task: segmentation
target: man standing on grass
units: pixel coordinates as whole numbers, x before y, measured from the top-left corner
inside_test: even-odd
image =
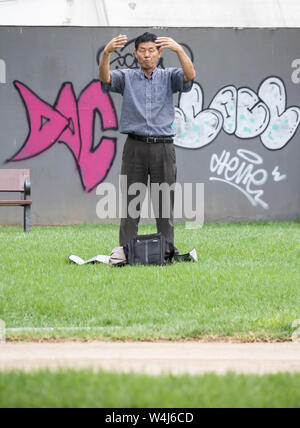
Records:
[[[140,64],[140,69],[125,69],[110,71],[110,54],[116,50],[125,47],[128,40],[127,36],[121,35],[110,41],[105,48],[100,61],[99,70],[99,78],[102,83],[103,93],[114,92],[123,94],[123,104],[120,125],[120,132],[128,135],[123,151],[121,175],[127,177],[127,187],[124,191],[127,196],[127,217],[121,219],[120,232],[120,246],[125,246],[129,240],[138,235],[138,225],[140,220],[141,204],[137,206],[139,218],[134,218],[128,211],[129,204],[136,196],[127,194],[131,184],[142,183],[147,187],[149,174],[151,186],[155,183],[160,185],[165,183],[170,187],[175,184],[177,179],[176,152],[173,144],[175,133],[172,127],[175,117],[173,94],[179,92],[188,92],[192,89],[193,81],[196,77],[195,69],[191,61],[181,46],[171,38],[165,37],[159,37],[150,33],[146,33],[135,40],[135,49],[134,54]],[[169,193],[169,200],[165,202],[160,194],[158,208],[154,207],[157,227],[157,231],[162,233],[168,241],[174,244],[174,190]],[[182,68],[174,68],[160,69],[156,66],[164,49],[169,49],[177,53]],[[165,218],[163,206],[167,204],[170,208],[168,218]]]

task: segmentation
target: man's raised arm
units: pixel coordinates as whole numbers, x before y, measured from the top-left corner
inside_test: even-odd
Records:
[[[109,42],[105,48],[101,57],[101,58],[99,66],[99,80],[104,83],[109,84],[111,84],[110,67],[110,54],[116,50],[117,49],[123,48],[126,44],[128,40],[127,36],[125,35],[119,35],[119,36],[113,39]]]
[[[181,45],[179,45],[176,41],[171,38],[165,37],[158,37],[156,40],[156,45],[162,49],[169,49],[177,53],[180,62],[183,70],[184,72],[184,79],[185,83],[192,81],[196,79],[196,74],[194,66],[192,62],[188,56],[185,52]]]

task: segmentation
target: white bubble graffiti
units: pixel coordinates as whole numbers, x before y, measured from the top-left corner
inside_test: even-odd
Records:
[[[197,149],[205,146],[214,141],[222,129],[229,135],[234,135],[241,139],[252,139],[259,136],[263,145],[270,150],[278,150],[283,148],[294,136],[300,124],[300,108],[296,106],[287,108],[287,99],[285,85],[279,77],[270,77],[261,83],[257,94],[250,88],[237,88],[231,85],[221,89],[215,96],[208,109],[203,110],[203,91],[199,83],[194,83],[191,93],[181,93],[176,111],[174,126],[177,135],[175,141],[177,146],[189,149]]]

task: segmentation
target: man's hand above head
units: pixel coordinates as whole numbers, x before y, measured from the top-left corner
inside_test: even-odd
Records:
[[[163,50],[165,49],[169,49],[175,52],[177,52],[183,49],[174,39],[167,37],[158,37],[155,42],[158,47]]]
[[[125,35],[119,35],[119,36],[111,40],[106,46],[104,50],[105,53],[111,53],[118,49],[120,49],[124,47],[128,41],[128,37]]]

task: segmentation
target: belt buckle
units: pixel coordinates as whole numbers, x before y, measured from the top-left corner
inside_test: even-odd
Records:
[[[146,137],[146,142],[149,144],[153,142],[157,142],[155,140],[157,139],[153,137]]]

